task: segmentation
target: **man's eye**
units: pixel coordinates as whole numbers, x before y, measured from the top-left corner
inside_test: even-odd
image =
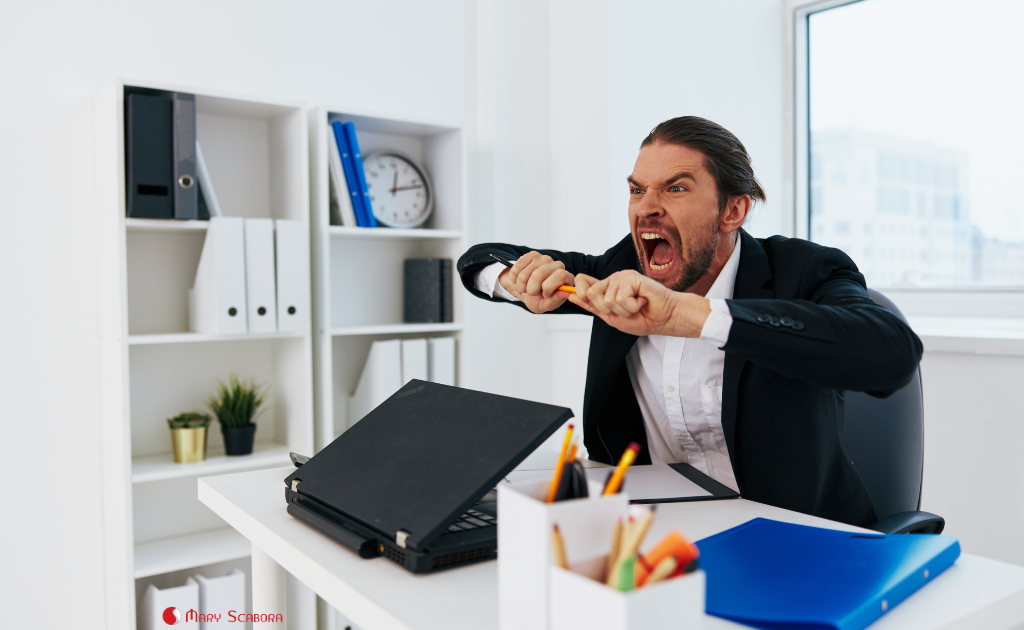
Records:
[[[640,195],[644,193],[643,189],[637,188],[631,188],[630,190],[630,194],[636,195]]]
[[[685,191],[685,188],[681,186],[671,186],[669,190],[669,192],[681,192]]]

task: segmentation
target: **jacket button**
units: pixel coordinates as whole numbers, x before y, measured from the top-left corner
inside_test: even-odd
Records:
[[[761,314],[757,316],[757,321],[763,323],[767,322],[770,320],[770,316],[767,314]]]
[[[781,325],[786,326],[788,327],[794,325],[794,321],[791,317],[785,316],[781,318],[780,317],[780,321]]]
[[[772,317],[769,321],[770,325],[777,327],[780,326],[780,320],[776,318]]]
[[[793,330],[801,330],[805,328],[805,327],[804,323],[798,320],[796,320],[792,325]]]

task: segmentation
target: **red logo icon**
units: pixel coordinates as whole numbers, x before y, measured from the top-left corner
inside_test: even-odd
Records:
[[[177,625],[181,619],[181,612],[175,607],[168,607],[163,612],[162,617],[165,623],[169,625]]]

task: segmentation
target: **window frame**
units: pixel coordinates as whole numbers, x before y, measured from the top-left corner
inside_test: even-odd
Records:
[[[784,131],[786,136],[785,173],[787,202],[784,207],[791,208],[790,227],[793,236],[810,240],[810,202],[809,63],[808,34],[809,18],[812,14],[857,3],[864,0],[787,0],[785,25],[786,81],[786,127]],[[1024,319],[1024,287],[977,287],[965,286],[933,288],[883,288],[886,295],[909,316],[968,318],[987,317]]]

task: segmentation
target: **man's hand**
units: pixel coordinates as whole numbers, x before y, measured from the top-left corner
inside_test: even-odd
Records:
[[[601,318],[611,326],[629,334],[640,336],[659,335],[698,338],[710,312],[710,302],[705,298],[697,295],[672,291],[661,284],[633,270],[616,272],[602,281],[579,273],[575,278],[576,293],[569,297],[570,301]]]
[[[557,291],[558,287],[564,285],[574,286],[574,276],[566,271],[563,263],[535,251],[531,251],[519,258],[512,268],[503,271],[499,278],[499,282],[507,291],[520,300],[534,313],[545,313],[560,307],[570,294],[564,291]]]

